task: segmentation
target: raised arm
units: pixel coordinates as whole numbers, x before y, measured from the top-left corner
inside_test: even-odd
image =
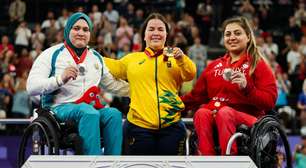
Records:
[[[116,79],[110,72],[108,68],[104,62],[103,63],[103,67],[104,67],[103,71],[103,75],[100,84],[104,89],[117,95],[120,96],[128,97],[129,95],[129,84],[125,81],[121,79]],[[121,76],[118,73],[117,77]],[[119,69],[118,65],[117,68]],[[115,71],[114,69],[113,71]]]

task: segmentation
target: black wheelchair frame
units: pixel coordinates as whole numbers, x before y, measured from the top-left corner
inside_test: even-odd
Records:
[[[240,125],[237,129],[236,133],[232,135],[228,143],[226,151],[226,155],[231,155],[230,151],[234,142],[237,141],[238,155],[245,155],[249,156],[254,162],[258,168],[274,168],[278,161],[277,156],[277,141],[281,139],[284,150],[286,160],[285,164],[286,168],[292,168],[292,159],[290,147],[287,138],[286,134],[279,121],[276,114],[272,112],[258,120],[250,129],[245,125]],[[195,131],[192,131],[188,140],[188,154],[196,154],[198,146],[197,145],[198,139]],[[218,140],[218,136],[216,127],[212,127],[214,128],[214,134],[215,150],[217,154],[220,154],[220,148]]]
[[[77,132],[78,132],[74,122],[72,121],[61,122],[55,117],[53,112],[47,109],[38,108],[35,111],[38,115],[25,130],[20,143],[17,161],[19,168],[24,164],[26,160],[27,144],[31,141],[32,146],[32,150],[31,154],[36,155],[59,155],[62,149],[65,155],[68,149],[74,149],[75,154],[79,155],[83,154],[82,145],[82,141]]]

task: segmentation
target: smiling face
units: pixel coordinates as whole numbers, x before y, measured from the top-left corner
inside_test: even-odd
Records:
[[[166,26],[164,22],[163,22],[159,19],[150,19],[148,23],[145,30],[144,40],[146,43],[146,47],[149,47],[153,49],[154,50],[159,50],[163,48],[165,44],[167,35]]]
[[[72,27],[69,34],[69,38],[73,46],[75,46],[77,48],[82,48],[86,47],[90,39],[90,31],[89,27],[87,23],[84,19],[79,19]]]
[[[230,23],[225,27],[224,36],[224,43],[225,47],[229,52],[232,55],[239,55],[244,52],[246,51],[248,43],[250,40],[250,39],[243,28],[238,24],[236,23]]]

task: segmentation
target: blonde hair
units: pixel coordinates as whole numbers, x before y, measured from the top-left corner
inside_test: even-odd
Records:
[[[259,50],[257,46],[254,34],[249,22],[245,17],[233,17],[235,18],[230,18],[224,21],[222,26],[223,30],[222,32],[224,33],[226,26],[229,24],[235,23],[242,27],[249,38],[250,40],[247,45],[247,55],[248,53],[251,57],[250,70],[250,75],[253,73],[259,60],[262,59],[267,63],[269,62],[266,59]]]

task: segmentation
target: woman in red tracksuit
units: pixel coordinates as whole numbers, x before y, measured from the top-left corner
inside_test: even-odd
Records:
[[[256,122],[258,118],[264,115],[266,110],[271,110],[275,104],[277,96],[276,81],[272,71],[257,47],[255,42],[255,38],[248,22],[245,18],[241,17],[227,19],[223,24],[224,43],[227,53],[222,57],[210,63],[206,69],[202,73],[192,91],[186,95],[182,97],[187,109],[191,109],[198,108],[194,116],[194,124],[196,132],[198,136],[199,144],[199,154],[204,155],[215,155],[213,136],[213,126],[215,125],[218,132],[219,142],[221,149],[221,154],[225,155],[227,143],[232,134],[236,132],[236,126],[243,124],[251,126]],[[232,154],[237,154],[237,148],[235,143],[232,148]]]

